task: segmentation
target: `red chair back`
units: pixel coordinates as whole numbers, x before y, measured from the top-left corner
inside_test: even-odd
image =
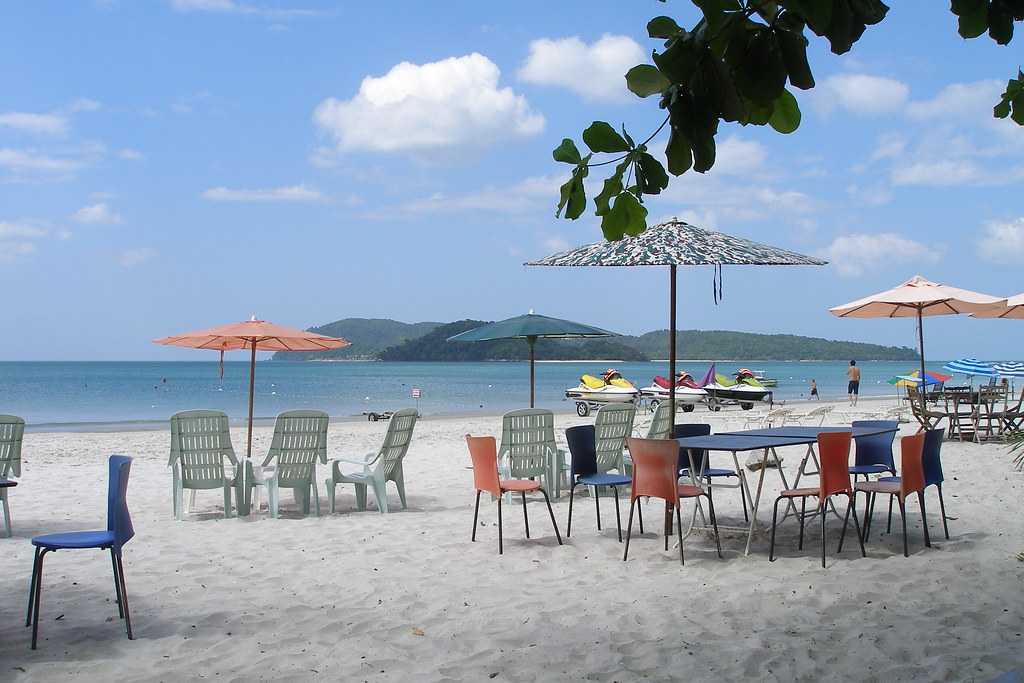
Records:
[[[852,432],[829,432],[817,434],[820,462],[820,491],[819,504],[823,505],[828,496],[838,493],[852,493],[852,487],[849,473],[849,460],[852,438]]]
[[[631,500],[643,496],[660,498],[674,504],[678,497],[678,462],[679,444],[673,440],[659,440],[630,438],[627,440],[630,455],[633,461],[632,491]]]
[[[476,437],[466,434],[466,439],[472,461],[474,476],[474,483],[476,490],[490,493],[499,498],[501,494],[497,463],[497,448],[495,438],[490,436]]]
[[[922,432],[911,436],[901,438],[901,497],[905,498],[911,493],[923,491],[925,485],[922,459],[926,433]]]

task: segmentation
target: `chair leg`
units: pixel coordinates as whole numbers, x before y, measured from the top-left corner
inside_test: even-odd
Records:
[[[855,493],[850,497],[853,499],[851,503],[852,507],[852,513],[857,534],[862,557],[866,557],[866,552],[864,542],[864,536],[858,518],[855,505],[856,494]]]
[[[41,589],[44,555],[49,551],[43,548],[38,557],[38,565],[36,574],[35,589],[33,600],[32,630],[31,649],[35,650],[37,647],[37,639],[40,609]]]
[[[619,500],[617,491],[617,487],[613,486],[612,488],[614,497],[616,517],[618,542],[622,543],[621,524],[621,520],[619,506]]]
[[[596,514],[597,522],[597,527],[598,531],[602,531],[601,524],[601,520],[599,500],[599,495],[600,487],[596,486],[593,486],[595,505]]]
[[[903,534],[903,540],[904,556],[909,557],[907,533],[906,520],[906,515],[905,502],[901,496],[899,502]]]
[[[196,507],[196,503],[197,491],[196,489],[192,489],[190,494],[190,498],[188,508],[188,512],[194,512]]]
[[[275,478],[268,481],[266,486],[268,497],[268,504],[270,509],[271,517],[275,519],[279,517],[279,499],[280,493],[276,478]],[[252,514],[256,514],[257,511]]]
[[[525,491],[521,491],[521,495],[524,518],[525,532],[527,540],[530,538],[529,524],[527,508],[527,504],[526,495]]]
[[[503,537],[501,497],[499,494],[497,501],[498,517],[498,532],[499,555],[503,555]]]
[[[876,494],[871,492],[866,492],[865,513],[864,538],[865,543],[868,541],[872,527],[874,503]]]
[[[124,576],[123,562],[121,552],[116,552],[117,562],[117,567],[120,580],[120,590],[123,606],[127,635],[129,640],[133,640],[133,635]]]
[[[314,507],[317,518],[321,516],[321,511],[319,498],[318,489],[316,482],[315,477],[310,480],[310,487],[312,491],[312,496],[314,503]]]
[[[551,506],[550,499],[545,489],[541,488],[540,492],[544,495],[549,514],[559,545],[563,545],[563,544]]]
[[[921,511],[922,521],[925,543],[925,547],[931,547],[930,537],[927,520],[924,496],[923,491],[918,491],[918,498]]]
[[[820,514],[821,518],[820,524],[821,530],[821,549],[822,569],[826,568],[826,519],[828,515],[827,512],[827,499],[819,501],[821,510]]]
[[[115,591],[115,595],[120,619],[124,619],[124,612],[121,594],[121,589],[115,552],[112,546],[110,551]]]
[[[942,488],[941,484],[937,484],[938,496],[939,496],[940,508],[945,536],[947,540],[950,538],[948,528],[947,520],[944,505],[944,501],[942,492]]]
[[[801,497],[801,511],[799,521],[799,532],[798,549],[802,550],[803,546],[804,532],[804,523],[806,511],[806,497]]]
[[[336,492],[335,490],[336,486],[333,477],[325,480],[325,489],[329,502],[330,513],[334,514],[336,510]]]
[[[627,530],[623,559],[624,563],[627,560],[632,527],[633,515],[634,511],[636,508],[637,498],[631,498],[630,510],[628,515]]]
[[[642,515],[642,504],[637,506],[637,513],[639,530],[642,535],[644,533],[644,529]]]
[[[471,541],[475,543],[476,537],[476,533],[478,522],[478,518],[480,499],[481,491],[477,489],[475,500],[474,513],[472,534],[471,537]]]
[[[25,626],[27,627],[31,625],[36,582],[38,573],[39,561],[41,548],[37,546],[35,550],[30,586]]]
[[[224,515],[226,519],[232,517],[231,490],[231,485],[225,482],[223,489],[224,507]]]
[[[384,514],[389,513],[389,509],[386,490],[386,481],[375,476],[372,480],[372,484],[379,513]]]
[[[183,489],[179,480],[174,483],[173,500],[174,513],[176,520],[181,521],[184,519],[183,499]]]
[[[712,497],[711,489],[709,487],[707,494],[709,509],[709,513],[715,536],[718,557],[721,559],[722,556],[719,533],[717,525],[717,520]]]
[[[738,487],[741,500],[745,523],[749,523],[749,518],[746,498],[744,494],[743,487],[742,486]],[[710,492],[710,485],[708,489]]]
[[[848,496],[848,504],[844,519],[840,538],[837,550],[837,554],[841,554],[849,519],[853,501],[852,497]],[[824,515],[825,510],[825,506],[823,504],[822,509]]]
[[[5,488],[0,489],[0,504],[2,504],[5,526],[6,537],[10,538],[12,535],[12,531],[11,518],[8,499],[8,490]]]
[[[677,539],[679,547],[681,565],[685,566],[683,547],[683,542],[681,516],[681,502],[677,499],[675,508]]]
[[[403,509],[407,509],[406,493],[404,483],[404,475],[400,468],[396,473],[394,480],[399,496],[402,508]]]
[[[886,531],[887,534],[891,533],[892,512],[893,508],[893,498],[891,495],[889,501],[888,517]]]
[[[567,532],[566,536],[568,539],[571,535],[571,529],[573,509],[574,496],[574,492],[576,484],[574,482],[570,487],[570,491],[569,506],[567,524]]]
[[[668,539],[673,533],[672,506],[667,500],[665,506],[664,537],[664,550],[668,551]]]

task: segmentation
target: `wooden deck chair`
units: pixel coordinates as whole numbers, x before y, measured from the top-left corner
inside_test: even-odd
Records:
[[[403,510],[407,507],[403,462],[411,442],[418,415],[417,409],[408,408],[397,411],[391,417],[383,444],[378,451],[370,453],[361,461],[342,459],[332,460],[331,475],[326,484],[332,514],[335,510],[335,487],[341,483],[350,483],[355,485],[358,510],[366,510],[367,485],[373,488],[379,513],[389,513],[386,489],[386,483],[391,480],[395,483]],[[345,474],[340,469],[340,463],[356,464],[364,467],[361,472]]]
[[[173,512],[177,520],[182,520],[185,513],[183,494],[186,489],[191,490],[193,505],[196,491],[220,489],[223,495],[225,517],[232,516],[232,490],[234,488],[236,505],[242,498],[242,469],[232,447],[227,414],[220,411],[202,410],[178,412],[170,418],[171,445],[168,465],[172,470],[172,494]],[[234,472],[230,477],[225,468],[225,458],[234,466]]]
[[[21,476],[21,456],[23,436],[25,423],[22,418],[10,415],[0,415],[0,480]],[[0,487],[0,503],[3,509],[5,533],[7,537],[12,537],[12,527],[8,496],[9,487]]]

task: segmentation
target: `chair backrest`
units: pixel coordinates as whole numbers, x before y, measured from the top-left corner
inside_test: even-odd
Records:
[[[566,437],[571,457],[571,471],[574,482],[576,477],[592,475],[598,473],[597,455],[595,445],[595,425],[581,425],[566,429]]]
[[[940,454],[945,434],[945,429],[932,429],[925,432],[922,461],[925,486],[940,484],[944,481],[940,458]]]
[[[605,472],[614,469],[622,470],[623,465],[623,454],[626,438],[631,435],[633,422],[635,415],[635,406],[631,403],[605,404],[599,411],[595,419],[595,447],[598,471]]]
[[[925,485],[922,458],[925,439],[925,433],[920,433],[910,436],[906,436],[901,439],[901,467],[900,478],[902,499],[914,492],[923,491]]]
[[[670,438],[672,423],[672,417],[671,408],[668,401],[660,401],[655,411],[650,424],[646,438],[651,439],[665,439]]]
[[[818,421],[816,426],[821,426],[828,415],[834,410],[834,406],[827,405],[814,408],[806,414],[805,419],[809,420],[813,420],[817,419]]]
[[[385,480],[393,479],[402,466],[402,462],[410,446],[415,425],[419,415],[417,410],[413,408],[406,408],[395,412],[391,417],[381,450],[378,464],[383,470]]]
[[[860,420],[851,422],[853,427],[880,428],[889,428],[893,430],[877,434],[853,437],[856,445],[855,456],[855,465],[859,466],[874,465],[881,465],[895,473],[895,467],[892,448],[896,433],[899,427],[899,422],[888,420]]]
[[[500,451],[500,457],[507,459],[510,476],[514,478],[527,478],[547,474],[548,458],[558,451],[554,434],[554,416],[552,411],[543,409],[522,409],[504,414]]]
[[[849,473],[849,457],[852,438],[852,432],[827,432],[818,434],[817,438],[820,461],[820,488],[819,505],[824,505],[828,496],[836,493],[845,492],[852,494],[853,490]]]
[[[707,451],[703,449],[686,449],[679,447],[678,452],[678,471],[690,468],[691,456],[693,464],[699,471],[703,471],[706,466]],[[675,425],[673,431],[673,438],[676,439],[697,436],[706,436],[711,434],[712,429],[710,424],[698,423],[685,423]]]
[[[631,499],[643,496],[660,498],[669,502],[674,506],[678,504],[678,445],[670,440],[656,440],[629,438],[628,443],[631,457],[633,461],[633,469]]]
[[[297,410],[281,413],[276,420],[271,445],[263,462],[264,467],[276,460],[278,484],[287,488],[293,483],[297,485],[307,485],[314,480],[316,461],[327,463],[327,436],[329,417],[326,412],[309,410]]]
[[[0,478],[5,478],[11,475],[17,477],[21,475],[21,459],[22,443],[25,423],[22,418],[10,415],[0,415]]]
[[[107,522],[107,529],[114,534],[114,548],[119,553],[122,546],[134,536],[134,530],[127,505],[126,494],[132,461],[131,457],[120,455],[112,455],[109,459]]]
[[[228,418],[222,411],[202,410],[178,412],[170,418],[171,440],[169,466],[180,465],[183,486],[187,488],[214,488],[222,485],[225,477],[224,468],[224,457],[234,465],[238,464],[231,442]]]
[[[466,439],[472,463],[474,476],[474,485],[476,490],[488,492],[497,497],[501,495],[497,464],[497,451],[496,440],[490,436],[476,437],[466,434]]]

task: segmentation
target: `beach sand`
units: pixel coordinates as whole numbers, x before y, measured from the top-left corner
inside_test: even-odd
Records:
[[[172,514],[167,431],[104,433],[29,433],[24,438],[24,477],[10,495],[16,538],[0,540],[0,680],[50,680],[74,675],[84,680],[497,680],[821,680],[988,680],[1024,662],[1024,564],[1014,557],[1024,548],[1020,502],[1024,484],[1004,446],[948,443],[942,449],[951,540],[944,540],[935,490],[927,494],[933,547],[924,549],[919,509],[910,503],[910,559],[903,558],[898,516],[891,536],[879,511],[864,560],[851,533],[842,555],[835,555],[841,521],[829,518],[828,569],[821,569],[818,524],[810,524],[804,551],[796,550],[797,527],[792,519],[779,529],[777,562],[768,563],[768,533],[756,536],[750,557],[743,557],[744,535],[723,533],[724,560],[716,557],[712,538],[694,532],[685,542],[686,566],[681,568],[677,550],[663,551],[659,502],[646,505],[647,534],[633,538],[628,562],[623,562],[610,498],[603,501],[604,531],[597,532],[591,498],[577,498],[572,537],[558,547],[542,502],[529,504],[532,540],[524,539],[521,506],[505,508],[505,556],[497,555],[495,504],[483,500],[476,544],[470,542],[474,498],[464,433],[499,435],[500,417],[421,420],[405,465],[410,509],[386,515],[356,511],[352,486],[339,487],[338,513],[298,518],[289,494],[283,518],[222,519],[220,492],[200,493],[197,513],[178,523]],[[109,557],[97,551],[61,552],[46,558],[38,651],[29,650],[30,630],[23,627],[34,534],[105,526],[106,457],[116,452],[135,457],[128,494],[137,537],[125,547],[126,580],[136,640],[127,640],[114,603]],[[330,427],[330,456],[358,457],[379,445],[387,423],[336,423]],[[747,415],[734,411],[712,414],[701,407],[682,421],[712,421],[715,431],[740,428]],[[720,522],[743,522],[738,493],[726,489],[715,494]],[[759,518],[768,523],[779,479],[769,470]],[[803,449],[798,446],[781,452],[790,482]],[[263,457],[272,431],[258,428],[254,451]],[[588,420],[559,414],[556,424],[561,441],[563,428]],[[564,536],[568,502],[564,496],[554,510]],[[244,431],[233,431],[235,447],[244,453]],[[861,412],[879,407],[865,399]],[[726,467],[727,454],[712,458]]]

